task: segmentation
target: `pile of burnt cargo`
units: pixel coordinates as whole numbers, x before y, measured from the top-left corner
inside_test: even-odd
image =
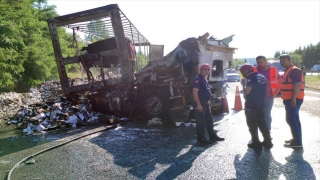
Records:
[[[91,111],[91,106],[89,101],[83,98],[82,100],[75,102],[68,101],[65,97],[62,96],[60,82],[47,81],[38,88],[31,88],[28,93],[18,93],[12,92],[0,94],[0,119],[6,124],[15,124],[18,128],[22,129],[23,133],[28,135],[33,133],[56,128],[64,125],[75,127],[78,125],[84,125],[91,122],[97,122],[101,114],[96,112]]]

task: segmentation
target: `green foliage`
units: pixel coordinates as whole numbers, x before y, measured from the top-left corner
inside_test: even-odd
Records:
[[[298,54],[291,53],[290,56],[291,56],[291,60],[294,65],[298,67],[300,67],[300,62],[302,62],[302,56]]]
[[[0,78],[0,89],[13,90],[20,92],[26,91],[31,87],[49,79],[57,78],[58,76],[51,39],[47,23],[47,19],[57,16],[55,9],[55,6],[47,6],[47,0],[0,0]],[[59,38],[61,45],[61,49],[64,57],[73,56],[78,53],[77,49],[72,46],[74,42],[72,34],[67,33],[65,29],[60,27],[58,28]],[[79,42],[79,48],[84,47],[84,43]],[[70,65],[66,67],[75,69],[76,65]]]
[[[140,51],[137,53],[136,54],[136,71],[139,71],[140,70],[148,64],[149,60],[147,56],[145,55]]]
[[[244,60],[240,60],[236,58],[237,59],[234,59],[232,60],[232,64],[233,68],[237,70],[239,67],[239,65],[241,65],[245,63],[246,63],[246,59]]]
[[[278,51],[274,54],[274,58],[276,58],[280,57],[280,51]]]
[[[290,54],[293,58],[293,62],[296,66],[300,66],[300,62],[304,62],[303,63],[309,70],[313,65],[318,64],[320,64],[320,42],[318,42],[317,45],[315,45],[311,44],[306,47],[300,48],[302,47],[300,47],[292,52],[290,52],[282,51],[282,54]],[[278,50],[275,54],[275,58],[277,58],[280,56],[280,52]]]

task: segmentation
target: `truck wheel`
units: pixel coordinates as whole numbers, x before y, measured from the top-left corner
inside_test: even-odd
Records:
[[[221,101],[221,106],[217,109],[212,110],[212,115],[219,115],[224,113],[228,113],[229,115],[229,109],[228,102],[226,98],[222,98]]]
[[[159,117],[163,117],[166,114],[168,114],[169,104],[169,97],[164,95],[154,94],[150,95],[147,96],[147,97],[143,99],[143,108],[144,116],[147,118]]]

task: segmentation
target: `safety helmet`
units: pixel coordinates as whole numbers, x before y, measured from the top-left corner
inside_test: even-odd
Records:
[[[209,64],[205,63],[200,66],[200,70],[205,69],[210,70],[210,68]]]
[[[252,66],[247,64],[245,64],[240,67],[240,71],[245,70],[247,70],[253,72],[254,70]]]

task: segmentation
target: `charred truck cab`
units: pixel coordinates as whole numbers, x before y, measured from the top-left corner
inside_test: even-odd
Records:
[[[208,81],[212,89],[212,112],[216,114],[228,113],[228,106],[224,81],[226,77],[226,69],[230,67],[235,48],[230,48],[229,44],[232,40],[232,36],[219,40],[212,37],[207,33],[197,38],[189,38],[181,41],[177,47],[167,55],[163,57],[163,45],[152,45],[137,29],[119,8],[117,4],[113,4],[102,7],[49,19],[48,22],[63,94],[73,100],[88,99],[94,110],[105,113],[117,114],[123,116],[129,116],[133,114],[142,115],[147,118],[158,117],[175,121],[182,121],[188,118],[190,110],[192,110],[192,85],[193,79],[199,72],[199,66],[203,63],[211,64],[212,68]],[[76,33],[84,33],[96,39],[80,50],[78,54],[72,57],[63,57],[60,47],[58,32],[59,25],[73,30],[74,39],[77,43]],[[66,65],[78,63],[82,71],[86,74],[86,78],[78,78],[81,82],[69,78],[66,69]],[[101,36],[102,29],[108,36]]]

